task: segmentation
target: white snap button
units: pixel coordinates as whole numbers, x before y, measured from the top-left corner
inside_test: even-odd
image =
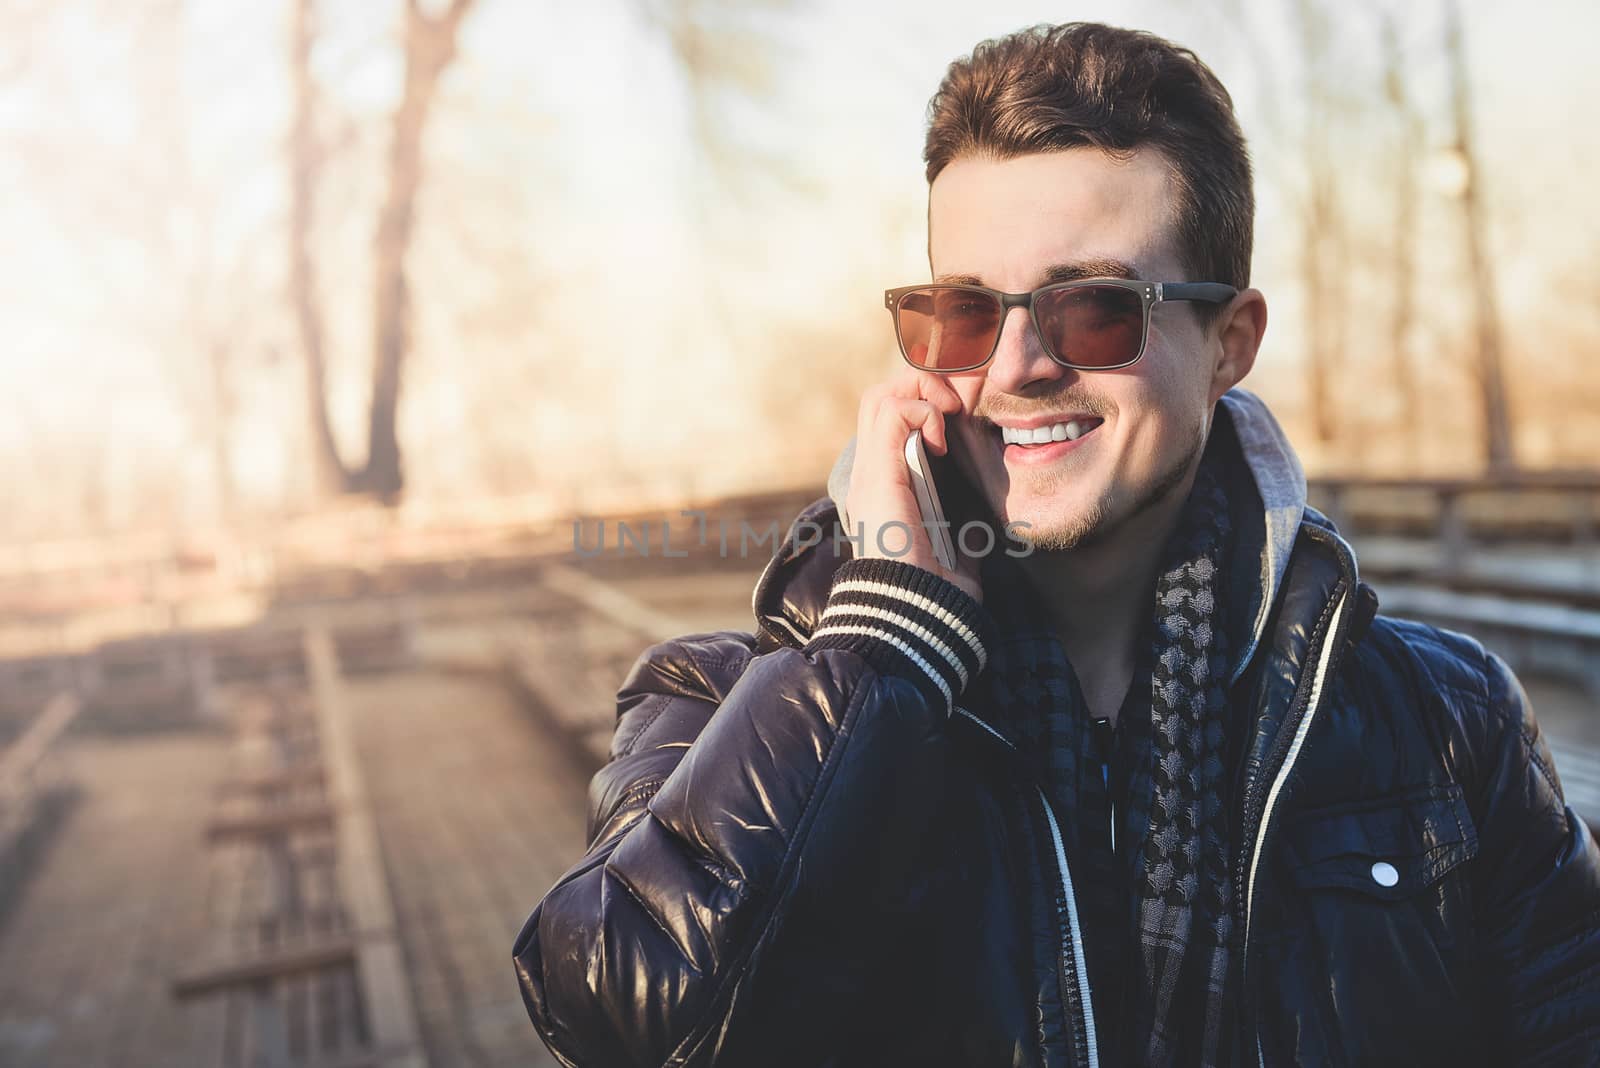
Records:
[[[1372,877],[1380,886],[1389,887],[1396,885],[1399,879],[1399,873],[1393,865],[1387,862],[1380,861],[1373,864],[1371,870]]]

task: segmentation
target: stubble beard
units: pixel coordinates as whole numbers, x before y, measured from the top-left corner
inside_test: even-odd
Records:
[[[1068,518],[1061,524],[1044,530],[1028,527],[1013,528],[1017,539],[1032,545],[1032,551],[1063,552],[1095,545],[1106,541],[1133,520],[1158,505],[1186,480],[1205,446],[1206,428],[1202,425],[1187,449],[1141,493],[1130,509],[1122,511],[1114,507],[1119,487],[1113,486],[1094,500],[1083,512]],[[1035,491],[1041,496],[1052,496],[1072,480],[1064,474],[1052,473],[1041,477]]]

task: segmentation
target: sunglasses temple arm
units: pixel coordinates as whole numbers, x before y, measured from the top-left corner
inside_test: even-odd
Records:
[[[1221,283],[1167,283],[1162,285],[1159,298],[1166,301],[1196,301],[1210,303],[1224,303],[1237,295],[1238,291],[1235,287]]]

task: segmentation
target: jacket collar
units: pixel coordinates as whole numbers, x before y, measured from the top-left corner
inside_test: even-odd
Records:
[[[1259,581],[1238,586],[1248,588],[1250,624],[1246,641],[1234,666],[1231,681],[1238,681],[1266,632],[1268,617],[1282,587],[1288,564],[1306,510],[1306,481],[1301,464],[1281,428],[1264,403],[1255,394],[1237,388],[1224,395],[1220,402],[1227,415],[1260,500]]]
[[[1306,707],[1312,673],[1305,670],[1329,643],[1328,670],[1336,673],[1339,660],[1359,641],[1377,611],[1377,600],[1370,587],[1359,581],[1354,553],[1324,516],[1292,498],[1297,478],[1285,484],[1271,482],[1272,467],[1250,466],[1259,493],[1263,493],[1262,546],[1240,541],[1241,550],[1259,556],[1261,567],[1250,647],[1242,652],[1234,668],[1235,695],[1250,711],[1238,782],[1246,810],[1260,813],[1265,803],[1259,791],[1285,756],[1279,740],[1292,737]],[[805,645],[825,607],[835,570],[849,558],[849,542],[834,535],[843,531],[836,500],[824,496],[799,514],[758,582],[754,595],[758,653]],[[1001,725],[975,716],[957,725],[994,736],[1014,752],[1017,744]],[[1247,558],[1234,565],[1236,589],[1249,584]],[[1285,538],[1277,526],[1296,512],[1296,524]],[[1278,473],[1298,474],[1298,463]]]
[[[1302,466],[1277,421],[1257,395],[1236,388],[1223,396],[1214,430],[1234,435],[1259,499],[1259,511],[1254,511],[1255,535],[1241,540],[1255,557],[1256,579],[1237,582],[1248,618],[1247,639],[1240,644],[1230,679],[1237,683],[1266,638],[1274,607],[1280,600],[1292,555],[1311,551],[1339,570],[1350,588],[1358,588],[1354,554],[1326,518],[1306,505],[1306,482]],[[844,509],[855,446],[853,437],[839,455],[828,478],[828,496],[815,501],[798,515],[759,580],[752,599],[759,640],[766,649],[805,643],[825,606],[834,570],[850,558],[849,542],[842,538],[849,521]],[[1371,589],[1361,584],[1352,636],[1358,636],[1377,609]],[[1310,548],[1302,531],[1309,525],[1323,533],[1313,539],[1319,549]]]

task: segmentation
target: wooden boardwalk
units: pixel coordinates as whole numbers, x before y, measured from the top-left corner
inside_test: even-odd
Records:
[[[397,921],[429,1062],[436,1066],[554,1066],[527,1017],[512,968],[511,947],[528,911],[582,853],[585,778],[535,730],[508,691],[493,678],[416,671],[349,680],[346,685],[350,716],[394,896]]]
[[[166,982],[206,947],[208,916],[220,903],[211,901],[204,824],[211,814],[214,790],[226,769],[229,741],[224,734],[188,732],[116,739],[76,738],[67,754],[80,794],[27,877],[0,930],[0,1065],[18,1068],[77,1068],[203,1065],[219,1040],[221,1017],[172,1001]]]
[[[554,1065],[527,1018],[514,975],[510,949],[528,911],[582,851],[586,775],[519,702],[491,655],[477,669],[421,664],[378,672],[329,674],[325,640],[307,691],[294,685],[272,700],[248,686],[219,691],[218,706],[235,712],[209,728],[74,736],[64,741],[58,762],[80,790],[0,918],[0,1068],[92,1068],[234,1064],[259,1066],[412,1064],[404,1042],[381,1044],[373,1055],[316,1060],[311,1031],[354,1009],[356,1034],[382,1035],[377,1007],[396,1002],[415,1019],[419,1061],[432,1066]],[[317,860],[332,845],[339,880],[303,870],[289,897],[319,916],[330,909],[350,919],[315,946],[274,934],[258,947],[254,931],[280,930],[286,874]],[[441,621],[428,634],[434,646],[471,648],[492,631],[470,619]],[[277,768],[273,755],[286,739],[298,750],[313,742],[319,720],[324,768]],[[381,964],[356,993],[349,962]],[[364,867],[383,882],[365,889],[348,876]],[[284,971],[286,952],[300,969],[324,969],[302,980]],[[283,857],[260,842],[293,835]],[[337,704],[338,722],[306,710]],[[370,833],[349,820],[359,810],[370,818]],[[355,851],[376,859],[376,865],[346,863]],[[387,895],[386,913],[362,902]],[[393,940],[394,957],[379,961],[385,940]]]
[[[284,704],[296,716],[266,720],[288,729],[322,735],[324,763],[348,765],[332,779],[263,766],[241,778],[240,737],[228,719],[163,718],[164,730],[110,733],[75,725],[59,756],[80,791],[0,920],[0,1068],[90,1068],[213,1065],[239,1024],[239,1005],[260,1010],[247,1030],[293,1019],[295,1000],[231,980],[232,998],[173,998],[173,983],[217,955],[219,929],[238,931],[238,917],[272,897],[284,871],[255,861],[244,841],[266,824],[303,820],[301,846],[326,840],[336,855],[358,850],[381,887],[320,879],[314,901],[352,913],[327,950],[342,955],[346,987],[356,989],[349,959],[379,943],[391,957],[385,976],[414,1017],[414,1051],[335,1062],[295,1056],[292,1042],[241,1057],[252,1068],[403,1063],[412,1054],[432,1068],[554,1065],[526,1017],[511,965],[511,947],[527,912],[582,853],[587,778],[609,737],[615,689],[628,665],[652,641],[684,632],[751,627],[749,599],[760,561],[671,569],[651,562],[590,568],[568,561],[559,575],[485,591],[452,590],[388,601],[327,603],[280,612],[276,622],[293,630],[361,626],[403,614],[412,652],[403,663],[366,659],[349,637],[306,658],[310,669],[286,685],[310,704]],[[1528,687],[1569,789],[1600,787],[1600,722],[1589,699],[1569,687],[1530,678]],[[252,790],[269,782],[282,791],[280,812],[262,812]],[[354,901],[382,889],[376,920],[363,919]],[[299,637],[274,653],[273,672],[289,671]],[[324,854],[296,847],[293,861],[314,866]],[[218,685],[215,706],[232,708],[238,693]],[[364,828],[343,822],[353,806],[364,811]],[[322,717],[332,692],[337,721]],[[232,958],[249,958],[235,936]]]

